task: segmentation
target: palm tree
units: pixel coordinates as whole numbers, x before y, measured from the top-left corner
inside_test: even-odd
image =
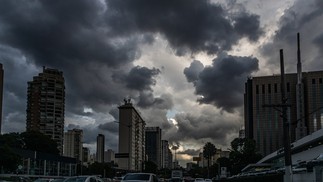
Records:
[[[206,160],[207,158],[208,164],[207,162],[208,166],[207,164],[208,174],[208,179],[209,177],[209,171],[210,161],[211,157],[215,155],[216,153],[216,149],[215,145],[211,144],[213,143],[207,142],[203,148],[203,156]]]

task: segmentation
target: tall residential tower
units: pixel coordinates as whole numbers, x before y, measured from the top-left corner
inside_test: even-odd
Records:
[[[83,144],[83,131],[80,129],[74,129],[72,130],[68,130],[68,131],[64,133],[64,150],[63,155],[68,157],[72,157],[77,159],[80,161],[84,160],[82,154],[84,153],[82,152]]]
[[[64,81],[63,72],[56,69],[52,69],[43,67],[43,72],[38,75],[33,77],[33,81],[28,82],[27,97],[27,111],[26,109],[27,122],[26,127],[27,131],[38,131],[42,133],[51,137],[57,144],[59,150],[61,155],[63,152],[63,146],[64,124],[65,95],[65,88]]]
[[[142,118],[140,114],[135,108],[129,99],[127,100],[125,99],[124,105],[119,106],[119,151],[119,156],[118,163],[120,168],[122,169],[134,171],[142,171],[145,160],[145,122]],[[118,153],[115,158],[118,158]],[[122,158],[120,155],[123,155]]]

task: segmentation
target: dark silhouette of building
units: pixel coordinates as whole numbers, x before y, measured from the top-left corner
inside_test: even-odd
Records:
[[[0,62],[0,133],[1,135],[2,123],[2,114],[3,98],[3,81],[4,73],[3,66]]]
[[[99,134],[97,137],[97,149],[96,154],[97,162],[102,163],[104,162],[104,158],[105,144],[105,136],[103,134]]]
[[[137,171],[142,171],[143,169],[146,154],[145,153],[145,122],[138,111],[132,104],[130,99],[124,99],[124,105],[118,106],[119,112],[119,149],[117,155],[116,153],[116,158],[118,158],[118,162],[119,168],[126,170]]]
[[[158,127],[146,127],[145,130],[145,138],[146,136],[145,143],[145,148],[146,154],[148,157],[148,161],[154,162],[160,170],[161,166],[161,154],[162,156],[161,149],[161,129]]]
[[[56,142],[61,155],[62,155],[63,151],[64,122],[65,96],[65,87],[63,73],[56,69],[52,69],[43,67],[43,72],[38,75],[33,77],[33,81],[28,82],[27,97],[27,111],[26,109],[27,122],[26,127],[27,131],[38,131],[44,134],[49,136]]]

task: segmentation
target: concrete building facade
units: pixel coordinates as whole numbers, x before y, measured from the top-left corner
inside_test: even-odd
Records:
[[[116,159],[118,156],[118,164],[121,169],[135,171],[143,171],[143,165],[145,161],[145,122],[138,111],[135,108],[129,98],[128,100],[124,99],[124,104],[118,107],[119,111],[119,146],[118,155],[116,155]]]
[[[169,147],[169,144],[167,140],[162,140],[161,143],[161,168],[165,168],[170,169],[172,168],[172,159],[173,161],[172,153]]]
[[[64,81],[63,72],[56,69],[52,69],[43,67],[43,72],[38,75],[33,77],[33,81],[28,82],[27,97],[26,122],[26,131],[38,131],[52,138],[56,142],[61,155],[62,155],[63,151],[64,122],[65,102],[65,86]]]
[[[248,79],[245,85],[244,106],[245,112],[245,134],[247,138],[251,138],[256,141],[257,147],[262,155],[267,155],[275,151],[283,146],[283,121],[280,116],[279,107],[263,107],[267,105],[281,104],[281,80],[280,75],[275,75],[271,76],[267,76],[248,78]],[[322,82],[323,76],[323,71],[317,71],[313,72],[302,72],[302,85],[303,91],[299,92],[300,84],[298,78],[299,74],[285,74],[286,90],[287,103],[289,106],[287,110],[287,118],[290,124],[290,132],[291,142],[294,142],[295,140],[310,134],[322,128],[323,124],[323,86]],[[301,117],[298,112],[302,111]],[[302,107],[304,109],[298,109],[298,107]],[[303,92],[302,96],[298,95]]]
[[[159,170],[161,167],[161,154],[162,156],[161,149],[161,138],[162,132],[161,128],[157,127],[146,127],[145,130],[145,138],[146,136],[145,143],[146,154],[148,157],[148,161],[154,162],[157,166]]]
[[[109,163],[113,162],[117,162],[115,160],[115,152],[111,149],[107,149],[109,150],[106,150],[104,154],[104,158],[105,162],[109,162]]]
[[[75,129],[71,130],[68,130],[68,131],[64,133],[64,150],[63,154],[64,156],[76,158],[77,160],[82,161],[83,159],[83,149],[82,151],[83,145],[83,131],[80,129]]]

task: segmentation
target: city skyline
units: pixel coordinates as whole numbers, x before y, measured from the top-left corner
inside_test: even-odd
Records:
[[[278,2],[256,1],[199,1],[189,0],[172,2],[156,1],[150,3],[144,0],[119,2],[115,0],[52,2],[45,1],[17,2],[8,0],[2,3],[0,14],[0,61],[3,65],[4,79],[2,133],[26,131],[27,82],[40,73],[43,66],[59,70],[64,73],[66,90],[65,117],[65,131],[76,128],[83,130],[85,147],[90,147],[91,153],[95,151],[97,133],[106,135],[106,147],[118,152],[118,109],[124,98],[131,98],[146,122],[146,126],[158,126],[163,130],[162,139],[169,141],[170,145],[178,145],[177,158],[183,166],[200,152],[205,142],[213,142],[217,148],[227,149],[234,138],[238,137],[239,129],[244,126],[243,111],[243,102],[244,84],[249,76],[263,76],[279,74],[279,49],[284,49],[286,73],[296,73],[297,54],[296,39],[297,31],[301,34],[302,66],[303,72],[323,70],[323,38],[321,21],[323,17],[322,12],[323,3],[319,0]]]

